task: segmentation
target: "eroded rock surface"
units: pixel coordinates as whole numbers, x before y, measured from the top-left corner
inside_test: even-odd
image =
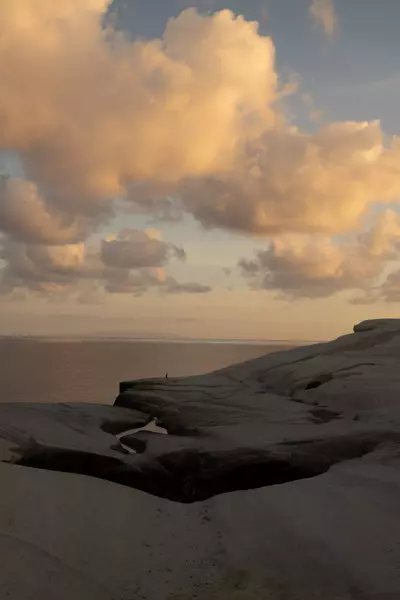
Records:
[[[397,600],[400,596],[400,456],[399,397],[400,321],[374,321],[358,325],[355,333],[332,342],[271,355],[200,377],[122,383],[116,406],[76,405],[0,405],[0,552],[0,596],[18,600],[64,598],[70,600],[372,600]],[[169,432],[154,428],[155,421]]]
[[[357,325],[354,333],[330,342],[272,354],[207,375],[177,379],[156,379],[122,383],[114,407],[83,405],[0,405],[0,439],[16,444],[8,459],[22,465],[87,474],[140,489],[159,496],[182,502],[199,501],[224,492],[274,485],[316,476],[328,471],[333,465],[368,455],[385,446],[400,448],[400,320],[377,320]],[[140,429],[153,420],[168,431],[168,435]],[[114,435],[131,429],[135,430],[119,440]]]

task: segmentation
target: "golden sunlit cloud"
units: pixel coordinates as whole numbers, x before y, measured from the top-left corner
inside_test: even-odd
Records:
[[[386,210],[378,216],[374,225],[368,232],[359,234],[353,238],[335,242],[327,236],[285,235],[275,237],[267,250],[258,252],[253,260],[244,259],[239,262],[239,266],[253,287],[261,289],[279,290],[287,297],[319,297],[328,296],[340,291],[353,290],[364,293],[362,297],[375,299],[375,295],[371,293],[377,286],[384,267],[390,262],[400,258],[400,215],[392,210]]]
[[[37,185],[32,182],[20,179],[13,179],[0,176],[0,230],[11,235],[17,239],[33,243],[64,244],[85,237],[88,223],[83,216],[68,214],[51,204],[47,204],[44,198],[40,195]]]
[[[400,197],[400,143],[394,138],[387,147],[379,122],[342,122],[322,127],[313,134],[306,133],[296,128],[285,126],[267,133],[254,142],[248,144],[237,155],[231,171],[201,179],[192,179],[183,184],[183,193],[188,209],[206,226],[217,226],[243,232],[250,232],[260,235],[275,235],[285,233],[318,233],[333,234],[363,227],[363,220],[375,203],[397,201]]]
[[[229,167],[238,142],[274,125],[276,116],[271,104],[276,95],[277,77],[274,68],[274,47],[270,38],[258,36],[256,23],[250,23],[226,10],[209,17],[200,16],[194,9],[189,9],[167,23],[163,40],[130,43],[114,32],[102,29],[103,2],[84,0],[39,3],[29,0],[15,0],[12,11],[4,4],[0,6],[0,22],[3,32],[0,44],[0,76],[3,91],[0,103],[0,146],[19,151],[32,178],[51,187],[61,188],[65,194],[78,192],[82,196],[106,196],[123,192],[124,182],[147,178],[176,181],[185,176],[196,176]]]
[[[24,285],[27,280],[50,282],[65,277],[70,284],[72,269],[79,280],[98,280],[105,289],[120,293],[158,285],[172,293],[203,293],[210,289],[195,283],[180,284],[167,276],[162,281],[152,269],[165,268],[169,260],[186,257],[183,248],[163,242],[158,232],[123,230],[103,241],[95,257],[85,258],[84,265],[49,264],[57,255],[53,249],[38,256],[32,248],[65,246],[65,256],[72,256],[67,248],[79,247],[115,213],[117,196],[137,211],[177,220],[190,213],[204,226],[274,238],[253,269],[264,270],[275,287],[286,290],[286,272],[295,270],[306,286],[316,279],[327,283],[327,290],[342,288],[357,275],[346,267],[343,247],[330,237],[339,234],[363,235],[365,221],[376,204],[396,203],[400,197],[400,142],[395,138],[386,138],[378,122],[340,122],[322,126],[311,133],[295,127],[285,120],[280,99],[296,89],[280,81],[275,62],[275,47],[271,37],[260,35],[257,24],[225,10],[203,16],[191,7],[168,21],[162,39],[132,41],[102,24],[109,3],[102,0],[15,0],[0,4],[0,81],[0,149],[18,154],[27,180],[8,179],[0,182],[0,229],[4,234],[2,255],[8,287]],[[309,12],[329,36],[334,33],[337,21],[332,1],[314,0]],[[386,262],[381,253],[375,262],[372,246],[366,256],[356,250],[358,278],[370,279]],[[381,238],[391,240],[393,235],[378,224]],[[314,253],[324,257],[325,265],[314,262]],[[34,274],[24,267],[30,260]]]

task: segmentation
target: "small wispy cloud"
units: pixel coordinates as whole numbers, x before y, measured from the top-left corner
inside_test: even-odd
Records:
[[[312,18],[317,26],[323,29],[324,33],[329,37],[332,37],[336,31],[338,26],[338,20],[334,5],[334,0],[312,0],[311,5],[309,10],[311,18]]]

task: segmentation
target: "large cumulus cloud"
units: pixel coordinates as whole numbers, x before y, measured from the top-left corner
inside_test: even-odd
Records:
[[[184,194],[188,207],[205,226],[219,226],[245,233],[253,233],[259,235],[274,235],[284,233],[336,233],[360,228],[363,219],[374,203],[399,200],[400,196],[400,143],[396,138],[386,147],[379,122],[358,122],[335,123],[322,128],[313,134],[303,132],[295,128],[281,127],[248,144],[237,156],[232,170],[200,180],[192,179],[184,184]]]
[[[66,193],[79,190],[79,195],[98,196],[120,193],[127,181],[149,178],[176,181],[187,175],[199,175],[229,166],[237,141],[255,133],[260,125],[272,126],[276,117],[270,104],[276,94],[277,76],[274,69],[274,47],[271,39],[257,35],[256,25],[225,11],[204,18],[190,8],[168,23],[162,40],[128,42],[114,32],[102,29],[102,16],[107,3],[93,0],[65,0],[55,3],[32,0],[14,0],[11,10],[8,3],[0,5],[0,21],[2,32],[0,44],[0,70],[2,94],[0,104],[0,145],[20,151],[30,173],[50,186],[62,187]]]
[[[268,271],[268,285],[283,290],[308,290],[311,295],[322,295],[347,286],[347,280],[378,277],[386,262],[361,252],[363,225],[377,203],[396,203],[400,196],[400,142],[385,135],[378,121],[332,123],[311,133],[297,129],[285,120],[279,100],[284,91],[275,66],[275,47],[270,37],[260,35],[256,25],[226,10],[203,16],[189,8],[167,23],[162,39],[129,41],[121,34],[104,26],[104,15],[110,4],[107,0],[15,0],[0,4],[0,150],[11,150],[19,155],[26,179],[0,181],[0,230],[3,234],[4,281],[28,281],[26,262],[31,262],[31,277],[45,280],[53,270],[33,246],[70,248],[89,243],[90,235],[112,216],[122,200],[132,206],[131,212],[146,212],[162,219],[180,219],[187,211],[203,225],[272,238],[269,247],[250,268]],[[77,269],[80,280],[98,277],[99,286],[110,291],[148,288],[154,281],[166,291],[206,291],[196,284],[182,284],[169,279],[168,271],[161,279],[152,269],[165,268],[179,249],[146,238],[146,233],[136,233],[104,242],[88,272],[86,247],[84,264]],[[332,1],[313,0],[311,14],[330,35],[336,26]],[[335,238],[339,233],[359,241],[339,246]],[[295,270],[298,283],[288,285],[287,272]],[[357,255],[356,273],[348,263],[347,256]],[[322,257],[320,266],[312,263],[317,252]],[[71,276],[71,267],[56,278]]]

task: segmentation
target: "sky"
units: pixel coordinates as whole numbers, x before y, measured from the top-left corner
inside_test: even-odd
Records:
[[[226,339],[320,340],[342,335],[363,319],[399,316],[400,293],[400,72],[398,67],[400,3],[396,0],[211,0],[58,0],[0,0],[0,335],[139,335]]]

